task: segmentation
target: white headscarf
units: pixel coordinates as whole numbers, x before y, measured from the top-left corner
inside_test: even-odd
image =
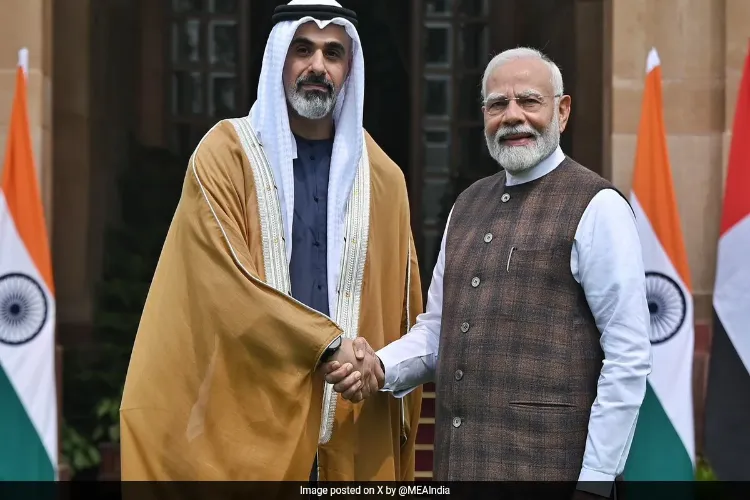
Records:
[[[282,21],[275,25],[271,32],[265,50],[258,88],[258,96],[250,111],[251,122],[273,171],[280,202],[286,242],[287,263],[291,260],[294,195],[293,161],[297,156],[296,143],[289,124],[286,95],[283,79],[283,70],[289,46],[299,26],[312,20],[323,30],[330,22],[343,26],[352,41],[352,62],[349,75],[338,96],[334,112],[335,134],[330,165],[327,212],[327,271],[329,304],[332,317],[335,313],[341,259],[344,243],[346,206],[353,184],[364,145],[363,128],[364,85],[365,81],[363,52],[358,34],[352,22],[342,18],[322,21],[308,16],[296,21]],[[335,0],[292,0],[288,5],[325,5],[341,7]]]

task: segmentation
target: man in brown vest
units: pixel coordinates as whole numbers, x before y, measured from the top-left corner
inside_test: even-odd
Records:
[[[483,80],[485,131],[490,154],[505,170],[475,183],[459,196],[451,212],[429,292],[427,308],[408,334],[377,352],[385,369],[385,389],[401,397],[420,384],[436,380],[435,480],[493,480],[578,481],[579,495],[611,495],[613,480],[623,472],[650,370],[649,313],[645,292],[645,276],[634,215],[626,199],[609,182],[563,154],[558,142],[570,114],[571,98],[563,93],[562,75],[556,65],[536,50],[521,48],[502,53],[490,61]]]

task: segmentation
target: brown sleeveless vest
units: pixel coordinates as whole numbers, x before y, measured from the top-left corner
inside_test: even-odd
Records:
[[[554,171],[532,182],[505,187],[505,172],[478,181],[461,194],[453,207],[446,243],[442,322],[436,382],[435,480],[497,480],[577,480],[582,464],[591,406],[595,398],[603,356],[599,343],[600,334],[587,304],[582,287],[573,278],[570,267],[571,253],[577,226],[587,205],[601,189],[614,189],[613,185],[567,157]]]

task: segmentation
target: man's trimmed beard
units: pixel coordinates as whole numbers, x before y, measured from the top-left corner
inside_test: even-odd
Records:
[[[553,153],[559,144],[560,136],[559,112],[556,108],[551,122],[541,133],[529,125],[513,127],[500,127],[492,137],[485,130],[485,135],[488,149],[491,156],[497,162],[507,171],[511,173],[517,173],[528,169],[536,165]],[[532,136],[532,141],[530,145],[514,146],[503,143],[503,138],[520,134],[527,134]]]
[[[294,84],[286,88],[286,97],[289,104],[295,112],[304,118],[315,120],[324,118],[333,111],[339,93],[331,82],[322,76],[309,75],[298,78]],[[315,84],[327,87],[327,91],[317,90],[303,90],[302,86],[306,84]]]

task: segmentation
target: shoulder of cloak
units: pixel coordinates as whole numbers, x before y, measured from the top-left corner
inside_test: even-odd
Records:
[[[234,125],[229,120],[221,120],[214,125],[203,137],[199,142],[190,158],[188,172],[209,180],[217,181],[221,179],[225,182],[229,181],[240,192],[253,184],[252,171],[249,159],[245,153]]]
[[[383,150],[365,129],[365,143],[367,150],[371,167],[371,175],[379,180],[390,193],[399,192],[406,194],[406,186],[404,173],[401,169]]]

